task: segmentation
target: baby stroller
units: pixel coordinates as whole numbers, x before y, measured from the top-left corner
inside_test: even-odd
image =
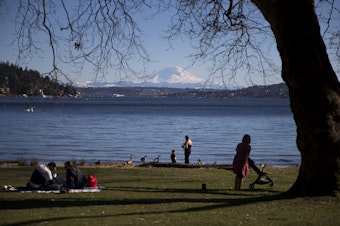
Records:
[[[252,159],[248,158],[248,161],[249,165],[258,175],[257,179],[253,182],[254,183],[249,184],[249,189],[252,190],[254,189],[255,184],[263,185],[266,184],[270,184],[270,185],[271,190],[274,186],[274,182],[267,176],[265,172],[263,172],[263,171],[266,166],[267,165],[261,164],[261,169],[260,169],[256,166],[254,161]]]

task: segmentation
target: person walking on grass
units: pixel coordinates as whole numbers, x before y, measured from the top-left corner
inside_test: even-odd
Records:
[[[246,134],[243,137],[242,142],[237,145],[236,149],[236,153],[233,162],[233,171],[236,175],[235,180],[235,190],[240,190],[242,183],[243,177],[247,176],[248,174],[249,168],[248,159],[251,151],[251,147],[250,145],[251,139],[250,135]]]

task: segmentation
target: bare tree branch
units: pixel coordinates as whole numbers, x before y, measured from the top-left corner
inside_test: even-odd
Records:
[[[46,5],[46,1],[44,0],[42,1],[43,5],[43,26],[46,30],[48,34],[49,41],[49,45],[51,49],[52,53],[52,58],[53,64],[52,62],[53,67],[52,71],[58,70],[58,68],[56,64],[56,57],[54,43],[56,42],[53,39],[53,34],[50,28],[49,24],[47,24],[47,16]]]
[[[220,80],[225,84],[225,78],[229,78],[229,82],[235,83],[235,78],[240,75],[245,77],[250,84],[253,84],[252,79],[255,76],[262,75],[265,81],[274,75],[279,75],[278,66],[275,65],[268,48],[267,50],[262,46],[271,46],[275,44],[269,25],[255,7],[248,1],[239,0],[237,1],[227,1],[217,0],[205,1],[201,0],[195,1],[186,1],[177,1],[172,5],[177,13],[172,18],[172,22],[167,37],[169,41],[175,39],[184,34],[194,41],[192,43],[196,53],[191,55],[194,62],[201,61],[207,62],[208,61],[212,62],[211,73],[210,79],[215,80],[218,75]]]
[[[321,24],[322,34],[324,40],[327,45],[327,50],[332,62],[336,62],[338,68],[337,73],[340,73],[340,23],[339,25],[340,17],[340,4],[336,5],[336,0],[317,0],[316,6],[318,17]]]
[[[66,63],[73,66],[73,71],[79,73],[85,68],[87,64],[92,65],[95,76],[106,74],[108,68],[115,68],[118,74],[125,73],[136,73],[138,72],[129,62],[132,57],[136,56],[141,59],[141,66],[150,60],[147,52],[143,47],[141,38],[142,32],[136,23],[135,14],[140,13],[143,7],[149,7],[145,1],[131,0],[102,0],[80,1],[65,2],[64,0],[57,1],[47,0],[21,0],[16,18],[18,35],[16,41],[19,51],[18,60],[22,62],[25,61],[30,61],[33,57],[41,54],[47,50],[44,45],[48,46],[52,59],[52,70],[47,74],[56,75],[61,74],[67,78],[70,77],[59,68],[62,63]],[[45,37],[42,44],[40,40]]]
[[[139,28],[136,15],[141,15],[145,9],[152,9],[155,13],[174,12],[166,36],[170,43],[176,38],[189,37],[194,50],[190,56],[194,65],[201,62],[210,64],[210,80],[219,80],[223,83],[235,83],[237,77],[244,77],[249,84],[253,84],[253,76],[262,76],[265,83],[271,79],[273,75],[279,76],[280,65],[275,65],[277,53],[272,54],[275,44],[271,29],[262,15],[249,0],[197,0],[193,1],[181,0],[174,1],[164,0],[155,1],[149,0],[92,0],[86,1],[20,0],[16,18],[17,26],[17,38],[15,42],[18,49],[18,61],[27,63],[34,57],[38,56],[42,57],[47,52],[52,58],[50,75],[69,77],[61,66],[67,65],[75,73],[81,74],[82,70],[93,70],[94,76],[103,76],[111,69],[115,69],[117,76],[125,77],[129,74],[139,74],[136,69],[150,61],[149,56],[143,45],[142,39],[143,31]],[[321,10],[319,14],[320,19],[325,25],[323,29],[323,36],[328,45],[328,51],[333,62],[339,62],[340,51],[339,19],[339,10],[334,0],[319,0],[317,8],[329,10]],[[137,68],[131,64],[131,60],[137,58],[141,61]]]

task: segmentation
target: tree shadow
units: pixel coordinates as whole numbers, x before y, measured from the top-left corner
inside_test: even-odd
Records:
[[[261,202],[268,202],[281,199],[285,199],[284,193],[277,193],[273,195],[253,196],[255,195],[239,198],[228,198],[228,196],[240,196],[240,194],[238,193],[215,191],[218,194],[225,195],[220,198],[167,198],[127,199],[127,198],[115,200],[86,200],[72,199],[56,200],[51,203],[51,200],[32,199],[26,200],[16,200],[4,201],[0,209],[12,209],[16,210],[23,209],[46,208],[57,207],[61,208],[64,207],[75,207],[113,205],[146,205],[178,203],[206,203],[207,205],[197,207],[181,208],[165,211],[168,213],[180,213],[187,212],[185,213],[204,211],[222,208],[239,206]],[[106,218],[124,216],[137,216],[141,214],[138,210],[137,212],[122,213],[92,216],[94,215],[86,216],[72,216],[53,218],[55,217],[47,217],[43,219],[32,220],[19,223],[7,224],[7,226],[18,225],[28,225],[37,224],[43,222],[50,222],[73,219],[102,218],[100,219]],[[184,189],[174,189],[169,192],[191,193],[194,191],[190,189],[186,190]],[[164,213],[164,211],[157,211],[143,212],[143,215],[150,214],[159,214]],[[245,196],[242,193],[241,196]]]
[[[112,187],[105,190],[115,191],[136,192],[159,192],[184,194],[177,198],[137,198],[127,198],[111,200],[107,198],[100,197],[95,200],[82,199],[74,197],[70,198],[66,196],[65,197],[57,198],[53,201],[50,199],[38,199],[2,200],[2,205],[0,206],[0,210],[3,209],[21,210],[25,209],[46,208],[80,207],[103,206],[119,205],[123,206],[132,205],[160,205],[176,203],[194,203],[207,204],[205,205],[195,206],[187,208],[180,208],[173,210],[165,211],[169,213],[187,213],[201,211],[208,211],[221,208],[239,206],[261,202],[269,202],[271,201],[285,198],[284,193],[276,191],[269,191],[271,194],[260,195],[251,191],[243,190],[239,191],[213,190],[209,190],[205,191],[200,189],[165,189],[145,187]],[[52,217],[46,217],[45,219],[33,220],[13,224],[9,224],[6,226],[37,224],[46,221],[56,221],[72,219],[86,218],[128,216],[140,215],[140,212],[131,212],[127,213],[122,213],[92,216],[70,216],[54,218]],[[202,194],[203,198],[197,197],[198,198],[187,197],[187,194]],[[157,211],[143,212],[143,215],[148,214],[159,214],[165,212],[161,211]],[[210,198],[206,196],[203,197],[206,194],[211,194],[215,196]],[[60,194],[61,197],[66,194]]]
[[[186,188],[180,189],[166,188],[144,187],[140,187],[132,186],[134,187],[126,186],[119,186],[115,187],[111,187],[104,190],[119,191],[137,192],[146,193],[164,192],[171,193],[192,194],[210,194],[228,196],[250,196],[250,197],[254,196],[254,192],[262,192],[266,191],[268,193],[277,194],[282,192],[272,190],[253,189],[252,191],[245,189],[239,191],[222,189],[209,189],[205,190],[199,189],[184,189]]]
[[[136,199],[129,198],[110,200],[107,198],[100,197],[96,200],[89,200],[85,198],[84,199],[73,196],[72,198],[63,195],[68,195],[66,194],[55,194],[59,197],[52,202],[50,198],[46,199],[31,199],[9,200],[3,200],[0,209],[28,209],[39,208],[62,207],[92,206],[97,205],[120,205],[143,204],[163,204],[180,202],[220,203],[226,206],[240,205],[263,201],[271,201],[283,198],[283,193],[276,191],[265,191],[272,194],[261,195],[255,194],[251,191],[244,190],[238,191],[229,191],[218,189],[203,190],[199,189],[166,189],[147,187],[112,187],[104,189],[106,190],[115,191],[147,193],[164,193],[164,197],[168,197],[165,193],[174,193],[183,194],[180,198],[149,198],[142,199],[134,198]],[[209,194],[223,196],[220,198],[186,198],[188,194],[203,194],[201,195]],[[227,197],[241,196],[245,198],[229,198]]]

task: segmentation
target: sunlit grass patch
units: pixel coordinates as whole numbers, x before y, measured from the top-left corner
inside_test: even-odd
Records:
[[[276,185],[272,190],[268,185],[256,185],[253,191],[248,190],[248,184],[256,180],[257,174],[252,171],[245,179],[241,191],[236,191],[232,189],[234,185],[234,174],[229,170],[209,168],[203,169],[136,167],[90,167],[86,166],[80,166],[83,174],[93,173],[101,184],[107,188],[98,193],[83,193],[49,194],[9,192],[0,192],[0,215],[0,225],[35,225],[39,224],[50,225],[174,225],[237,225],[241,224],[250,225],[336,225],[340,223],[338,215],[339,203],[339,198],[333,197],[283,199],[279,196],[294,183],[298,172],[298,168],[289,168],[269,167],[265,170]],[[0,183],[16,186],[24,186],[31,175],[33,167],[26,166],[22,167],[0,167]],[[206,184],[207,190],[202,190],[202,183]],[[63,176],[63,170],[59,168],[59,174]]]

